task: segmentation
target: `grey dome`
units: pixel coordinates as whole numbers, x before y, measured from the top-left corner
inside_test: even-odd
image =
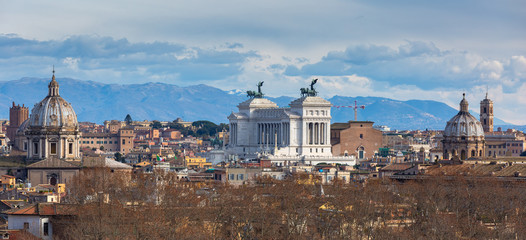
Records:
[[[484,133],[482,125],[476,118],[469,113],[468,108],[468,103],[464,96],[460,104],[460,109],[459,113],[449,120],[444,131],[444,137],[470,137],[474,136],[477,137],[484,136]]]
[[[51,81],[48,86],[49,90],[48,96],[34,106],[32,110],[29,120],[29,127],[71,127],[75,128],[78,126],[77,117],[70,103],[63,99],[59,94],[59,85],[55,78],[54,74]]]

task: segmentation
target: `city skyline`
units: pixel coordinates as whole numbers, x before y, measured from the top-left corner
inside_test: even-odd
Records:
[[[109,2],[96,2],[84,5],[65,1],[20,3],[3,1],[0,13],[0,61],[1,81],[15,80],[24,77],[48,77],[53,63],[60,71],[60,76],[109,83],[125,84],[151,82],[164,82],[183,86],[205,84],[227,90],[236,89],[251,90],[258,81],[265,81],[265,93],[270,96],[292,96],[312,78],[320,78],[319,89],[323,98],[335,95],[354,96],[379,96],[402,100],[425,99],[442,101],[455,108],[460,100],[462,92],[466,92],[468,101],[475,107],[488,90],[490,98],[495,102],[495,116],[514,124],[526,124],[526,113],[517,110],[526,107],[526,97],[523,93],[526,89],[526,32],[522,24],[526,17],[519,1],[506,1],[497,3],[482,1],[423,3],[414,1],[373,3],[358,1],[329,1],[322,4],[312,1],[244,3],[234,1],[212,2],[166,2],[132,3],[115,1]]]

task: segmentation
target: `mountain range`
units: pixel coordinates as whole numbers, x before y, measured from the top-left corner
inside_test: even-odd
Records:
[[[236,106],[247,98],[243,91],[224,91],[220,89],[202,84],[184,87],[171,84],[161,83],[129,84],[107,84],[91,81],[85,81],[67,78],[56,78],[60,85],[60,95],[67,101],[71,103],[77,114],[78,121],[85,121],[101,123],[105,120],[115,119],[122,120],[129,113],[134,120],[152,120],[171,121],[180,117],[186,121],[207,120],[217,123],[226,123],[229,114],[238,110]],[[443,129],[449,119],[459,111],[441,102],[426,100],[416,100],[402,101],[379,97],[357,97],[333,96],[329,101],[335,106],[353,106],[355,100],[361,105],[365,105],[364,109],[358,109],[358,120],[365,120],[374,121],[376,125],[385,125],[393,129]],[[17,104],[28,106],[30,109],[47,95],[47,86],[50,80],[38,78],[23,78],[19,80],[0,82],[0,118],[9,118],[9,109],[13,101]],[[345,122],[354,119],[354,109],[347,107],[332,107],[332,122]],[[287,96],[268,98],[282,107],[286,107],[295,98]],[[495,125],[512,125],[499,119],[495,118]],[[478,104],[471,105],[471,109],[478,109]],[[474,116],[478,117],[478,113],[472,112]]]

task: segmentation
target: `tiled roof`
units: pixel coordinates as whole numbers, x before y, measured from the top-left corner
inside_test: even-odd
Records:
[[[414,166],[411,164],[407,164],[403,163],[401,164],[392,164],[384,167],[379,170],[382,171],[401,171],[409,169],[410,168]]]
[[[132,167],[126,164],[118,162],[114,160],[108,158],[100,157],[84,157],[83,160],[83,167],[106,167],[114,169],[131,169]]]
[[[495,176],[504,177],[526,177],[526,165],[522,164],[516,164],[509,166],[502,169],[502,170],[495,173]]]
[[[13,209],[3,212],[9,215],[38,215],[42,216],[61,215],[72,215],[73,211],[71,205],[60,204],[54,203],[38,203],[34,204],[18,209]]]
[[[13,208],[17,206],[21,206],[22,204],[22,206],[27,204],[27,202],[23,200],[0,200],[1,203],[11,208]]]
[[[80,166],[75,163],[67,161],[62,160],[58,158],[52,157],[50,157],[38,162],[29,165],[26,167],[30,169],[33,168],[80,168]]]

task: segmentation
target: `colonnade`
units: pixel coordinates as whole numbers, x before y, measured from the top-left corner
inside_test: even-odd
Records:
[[[307,132],[307,138],[306,140],[307,144],[312,145],[323,145],[327,143],[327,124],[324,122],[310,122],[305,124],[307,124],[306,134]]]
[[[279,122],[281,123],[257,123],[257,134],[258,144],[267,145],[275,145],[273,144],[282,145],[286,145],[290,144],[290,123],[285,123]]]
[[[230,126],[230,144],[232,144],[236,145],[237,143],[237,137],[238,131],[237,133],[238,128],[237,123],[231,123]]]

